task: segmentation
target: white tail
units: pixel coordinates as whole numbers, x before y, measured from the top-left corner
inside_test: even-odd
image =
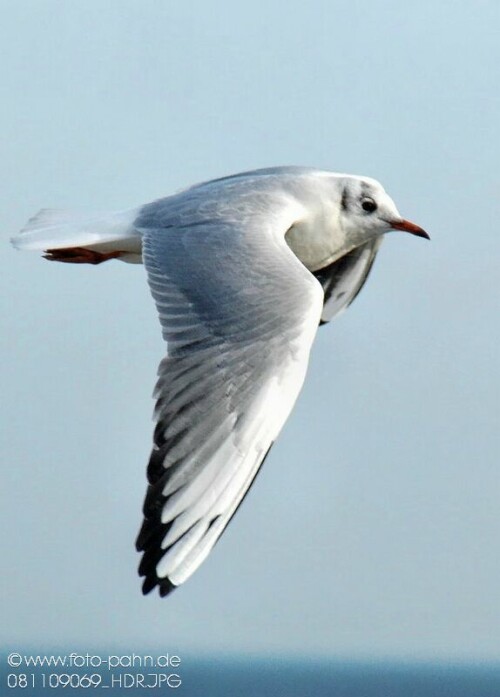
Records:
[[[86,247],[98,251],[108,251],[119,250],[131,253],[124,256],[123,261],[141,262],[141,236],[132,225],[138,213],[138,209],[109,213],[86,213],[55,209],[43,209],[30,219],[23,229],[11,239],[13,246],[19,249],[44,251],[50,249],[61,249],[75,247]]]

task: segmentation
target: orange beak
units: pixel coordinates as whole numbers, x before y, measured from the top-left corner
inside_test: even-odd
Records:
[[[413,223],[404,219],[403,219],[390,223],[391,228],[396,230],[400,230],[430,240],[430,237],[427,232],[420,227]]]

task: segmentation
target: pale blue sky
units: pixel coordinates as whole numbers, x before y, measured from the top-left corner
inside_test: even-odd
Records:
[[[194,654],[223,650],[361,656],[497,658],[500,652],[500,518],[498,393],[500,327],[498,294],[500,193],[498,126],[500,120],[498,35],[500,6],[497,1],[403,3],[398,0],[246,3],[222,2],[3,0],[0,31],[1,76],[1,315],[2,371],[1,604],[3,644],[92,648],[101,645],[135,650],[152,645]],[[40,206],[126,209],[200,180],[255,167],[295,163],[373,176],[382,182],[404,215],[430,231],[432,243],[395,234],[386,240],[368,285],[345,316],[319,333],[303,394],[248,499],[208,560],[185,586],[167,599],[141,597],[133,544],[140,521],[152,427],[150,394],[164,346],[142,268],[115,263],[93,268],[58,265],[10,249],[8,239]]]

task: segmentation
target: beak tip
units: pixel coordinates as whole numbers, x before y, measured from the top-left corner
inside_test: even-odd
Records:
[[[423,229],[421,233],[414,233],[418,236],[422,238],[426,239],[430,241],[431,239],[430,235],[424,230]]]
[[[405,219],[402,219],[391,224],[392,229],[400,230],[428,240],[431,239],[428,233],[424,229],[417,225]]]

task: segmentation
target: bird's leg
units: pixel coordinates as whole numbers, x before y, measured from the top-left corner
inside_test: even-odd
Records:
[[[53,261],[57,261],[67,263],[87,263],[95,265],[111,259],[118,258],[127,252],[120,251],[100,252],[83,247],[75,247],[73,248],[49,249],[44,253],[44,258]]]

